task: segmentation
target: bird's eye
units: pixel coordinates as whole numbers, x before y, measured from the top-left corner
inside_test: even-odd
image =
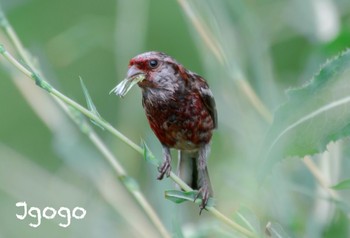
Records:
[[[158,61],[156,60],[150,60],[149,62],[149,66],[152,68],[156,68],[158,65]]]

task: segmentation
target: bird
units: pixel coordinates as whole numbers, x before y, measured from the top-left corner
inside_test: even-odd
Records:
[[[129,63],[126,78],[111,91],[122,97],[136,84],[141,88],[142,94],[142,104],[150,126],[152,130],[162,145],[163,159],[162,164],[158,167],[159,174],[157,178],[161,181],[165,176],[169,177],[171,170],[171,163],[172,159],[170,149],[174,149],[178,150],[178,176],[184,181],[193,189],[198,191],[195,201],[200,196],[202,200],[200,207],[200,213],[207,207],[209,198],[213,196],[213,191],[208,172],[207,163],[210,151],[213,130],[217,129],[217,112],[214,97],[205,79],[199,75],[187,69],[170,56],[162,52],[154,51],[150,51],[138,55],[132,58]]]

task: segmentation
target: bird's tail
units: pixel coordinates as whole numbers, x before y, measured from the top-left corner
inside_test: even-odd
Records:
[[[208,183],[209,192],[211,198],[213,195],[213,191],[208,172],[208,168],[205,168],[205,172],[204,175],[200,175],[200,173],[198,173],[198,169],[197,165],[199,153],[197,152],[191,152],[179,151],[178,166],[178,175],[182,180],[194,190],[198,190],[202,187],[204,182]],[[206,176],[203,179],[202,176]]]

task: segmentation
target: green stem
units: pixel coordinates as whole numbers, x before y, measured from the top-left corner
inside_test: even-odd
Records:
[[[92,120],[97,122],[107,130],[124,142],[130,146],[139,153],[143,153],[143,149],[128,138],[105,121],[98,116],[79,104],[74,101],[60,92],[54,88],[39,76],[29,70],[25,67],[19,62],[5,49],[3,45],[0,45],[0,53],[11,63],[18,69],[23,73],[33,80],[34,80],[36,84],[67,104],[71,106]]]
[[[140,190],[139,188],[130,188],[127,186],[125,186],[134,197],[143,209],[160,233],[164,238],[170,238],[171,236],[156,213],[143,194]],[[107,159],[113,167],[117,172],[119,176],[128,176],[123,167],[121,166],[112,153],[106,146],[94,131],[93,131],[89,133],[89,137],[92,142],[97,146],[100,151]]]
[[[84,132],[97,148],[104,156],[111,165],[116,172],[119,178],[129,178],[128,175],[123,167],[118,161],[113,154],[107,147],[100,138],[86,121],[82,121],[74,116],[76,114],[70,112],[66,104],[62,101],[58,99],[58,102],[61,106],[63,108],[76,124],[80,126],[81,131]],[[125,188],[133,195],[136,200],[145,211],[145,212],[159,231],[162,237],[168,238],[172,237],[170,235],[161,221],[154,210],[145,197],[141,192],[137,185],[136,189],[135,186],[131,187],[127,186],[124,182],[122,182]],[[80,113],[77,115],[81,115]]]
[[[31,71],[25,67],[20,63],[0,44],[0,53],[12,64],[23,73],[35,81],[36,84],[51,94],[55,96],[56,101],[80,128],[83,133],[87,134],[90,140],[94,143],[97,148],[105,157],[115,170],[119,177],[126,177],[128,176],[124,169],[109,149],[105,145],[88,123],[77,120],[75,115],[66,105],[70,105],[77,110],[91,118],[97,116],[59,92],[50,85],[46,80],[42,79],[35,67],[31,62],[30,58],[20,41],[17,35],[7,20],[0,7],[0,25],[7,34],[15,47],[20,54],[24,61],[31,69]],[[165,238],[170,238],[171,236],[152,207],[139,189],[131,188],[123,184],[126,188],[134,197],[138,203],[143,209],[160,233]],[[139,152],[144,151],[130,140],[118,131],[114,130],[114,134],[126,143]]]
[[[69,105],[91,119],[98,122],[102,124],[102,126],[120,139],[139,152],[143,154],[143,149],[134,143],[99,117],[82,106],[64,95],[54,88],[48,83],[37,75],[33,73],[26,68],[20,63],[0,44],[0,53],[11,63],[18,69],[23,73],[29,77],[34,80],[37,85],[47,91],[58,99],[65,103],[64,105]],[[107,159],[115,170],[119,177],[120,176],[127,177],[128,176],[123,168],[116,159],[110,151],[89,125],[85,124],[80,126],[84,128],[88,128],[88,130],[82,130],[87,134],[91,141],[95,144],[98,149]],[[155,212],[142,193],[137,189],[131,189],[127,186],[125,186],[128,190],[134,197],[152,221],[162,235],[162,236],[166,238],[170,238],[170,235]],[[72,113],[68,112],[67,107],[61,105],[66,112],[72,117]],[[72,118],[77,124],[82,123]]]

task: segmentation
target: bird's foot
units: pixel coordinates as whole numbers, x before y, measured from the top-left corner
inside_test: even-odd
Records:
[[[202,201],[199,207],[200,209],[200,213],[198,214],[202,215],[201,214],[204,209],[207,210],[206,207],[207,206],[210,194],[210,191],[208,186],[206,185],[204,186],[203,186],[199,189],[198,193],[195,198],[194,201],[195,201],[201,196]]]
[[[160,173],[157,178],[158,180],[162,180],[164,177],[165,174],[167,178],[168,177],[170,176],[171,168],[171,164],[170,160],[168,160],[166,159],[158,169],[159,173]]]

